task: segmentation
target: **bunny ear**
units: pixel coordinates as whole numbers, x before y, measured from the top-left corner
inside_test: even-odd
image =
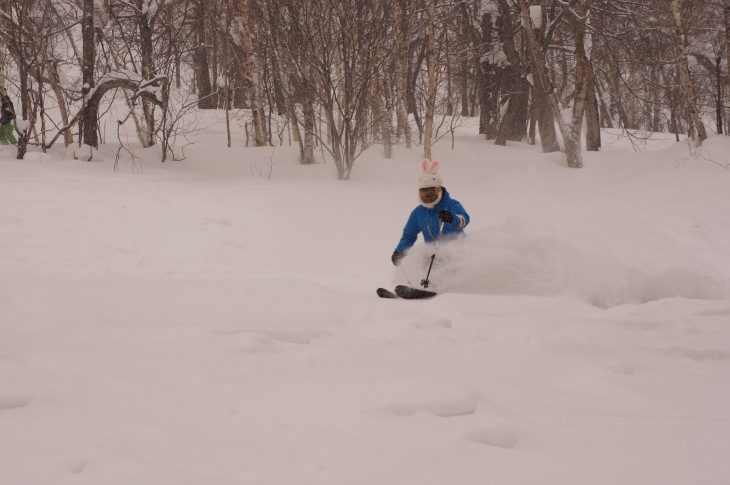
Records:
[[[429,161],[428,159],[424,159],[422,162],[422,168],[424,173],[428,173],[428,165]]]
[[[435,160],[431,164],[429,172],[433,174],[436,174],[440,166],[440,162]]]

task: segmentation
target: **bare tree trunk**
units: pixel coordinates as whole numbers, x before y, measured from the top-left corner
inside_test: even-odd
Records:
[[[392,143],[390,133],[390,121],[389,114],[384,107],[381,93],[385,93],[384,82],[379,76],[375,81],[373,87],[374,87],[372,95],[373,104],[374,130],[379,130],[384,151],[384,157],[388,159],[392,158]]]
[[[726,96],[729,101],[728,104],[730,104],[730,0],[724,0],[724,25],[725,29],[726,51],[725,55],[726,63],[728,67],[728,72],[726,77],[727,81],[727,85],[725,91]],[[726,134],[730,134],[730,126],[726,126]]]
[[[459,46],[463,46],[464,51],[458,56],[459,72],[458,76],[459,82],[458,88],[461,107],[460,111],[462,117],[470,117],[474,108],[471,103],[472,99],[470,96],[471,91],[478,81],[480,74],[478,70],[474,70],[472,66],[476,64],[475,60],[478,51],[474,37],[476,31],[472,24],[471,10],[467,2],[461,2],[456,15],[454,30],[457,32],[457,41]],[[468,52],[467,56],[463,52]]]
[[[28,87],[28,72],[27,65],[22,65],[19,70],[20,84],[21,107],[22,117],[25,120],[30,120],[31,116],[31,104]],[[17,159],[23,159],[30,139],[30,129],[26,128],[21,132],[21,136],[18,139],[18,146]],[[29,123],[31,127],[34,124]]]
[[[505,81],[507,75],[505,68],[496,66],[489,57],[482,54],[495,48],[495,29],[492,14],[484,13],[481,19],[481,38],[476,42],[484,47],[479,49],[475,61],[476,68],[478,72],[480,114],[479,133],[484,135],[487,140],[497,139],[499,133],[500,115],[500,105],[499,98],[504,85],[509,86],[509,81]],[[505,0],[500,0],[499,15],[496,25],[500,26],[497,33],[504,50],[513,69],[520,69],[522,62],[514,46],[512,31],[512,20]]]
[[[593,68],[589,66],[586,90],[585,115],[586,123],[586,151],[598,151],[601,146],[600,117],[596,93],[596,81]]]
[[[662,131],[661,120],[662,107],[661,104],[661,91],[655,88],[652,91],[651,99],[647,99],[647,107],[646,109],[647,113],[650,117],[650,130],[654,132],[658,132]],[[659,86],[659,76],[660,74],[658,66],[651,66],[650,73],[651,84],[654,86]]]
[[[576,67],[575,78],[576,90],[573,102],[572,122],[570,129],[572,133],[572,138],[576,144],[579,151],[580,149],[581,135],[585,111],[587,94],[589,90],[590,79],[592,76],[592,66],[587,54],[585,46],[586,26],[585,20],[588,16],[588,5],[591,0],[585,0],[581,3],[575,4],[571,13],[571,23],[574,36],[575,48]]]
[[[520,73],[513,69],[509,69],[506,79],[507,84],[511,86],[512,91],[509,95],[508,100],[508,105],[505,113],[501,120],[495,141],[495,145],[505,146],[507,140],[516,141],[521,141],[527,136],[527,119],[529,99],[529,91],[525,81],[521,78]]]
[[[445,50],[446,54],[445,56],[446,84],[446,116],[453,116],[454,111],[453,100],[452,75],[452,64],[450,50],[447,46]],[[448,46],[449,44],[448,33],[447,29],[444,34],[445,40],[445,44]]]
[[[223,45],[222,49],[224,66],[224,104],[227,145],[228,149],[232,147],[232,142],[230,118],[231,97],[230,94],[230,75],[231,71],[230,66],[230,44],[228,35],[223,35]],[[224,25],[227,31],[231,31],[231,6],[229,3],[225,9]]]
[[[37,93],[38,91],[37,101],[40,109],[41,133],[41,147],[44,152],[46,151],[46,117],[43,90],[42,86],[46,76],[53,91],[57,102],[59,113],[61,117],[62,126],[68,125],[68,112],[65,95],[61,87],[60,78],[56,61],[51,59],[52,49],[49,45],[50,38],[43,35],[38,36],[34,35],[31,40],[33,43],[41,64],[45,69],[41,68],[35,70],[36,81],[38,85]],[[46,0],[44,8],[44,18],[50,13],[58,15],[50,0]],[[73,136],[70,130],[64,130],[64,136],[65,146],[73,145]],[[0,65],[4,65],[4,53],[0,59]]]
[[[589,46],[588,50],[585,43],[582,39],[580,43],[585,56],[586,66],[584,73],[586,77],[585,84],[585,115],[586,133],[585,135],[587,151],[598,151],[601,146],[601,141],[600,120],[596,90],[596,77],[593,64],[593,34],[587,32],[587,23],[590,16],[588,15],[589,3],[585,3],[581,12],[583,19],[575,19],[580,22],[579,31],[583,37],[589,36]]]
[[[723,108],[722,85],[722,66],[721,68],[722,57],[718,54],[716,58],[715,68],[716,86],[716,125],[718,134],[723,134]]]
[[[130,117],[133,121],[138,138],[141,144],[145,144],[145,138],[143,134],[145,130],[143,127],[138,115],[134,108],[134,103],[132,99],[133,93],[131,94],[125,90],[122,92],[129,110]],[[120,58],[115,49],[110,49],[106,51],[107,57],[106,62],[114,65],[116,70],[123,71],[125,68],[124,60]],[[106,41],[108,45],[112,43],[111,39],[106,39],[102,31],[102,37],[101,41]],[[71,130],[66,130],[69,135]]]
[[[150,79],[154,76],[155,72],[153,57],[152,32],[149,15],[144,9],[143,0],[137,0],[137,7],[140,12],[138,15],[138,25],[140,37],[141,67],[141,74],[144,79]],[[145,122],[145,126],[139,137],[144,147],[149,147],[155,144],[155,130],[154,107],[147,99],[142,99],[142,109]]]
[[[601,85],[599,82],[599,78],[594,76],[594,87],[598,103],[599,118],[600,122],[600,127],[607,128],[613,128],[613,119],[611,113],[606,104],[606,102]]]
[[[424,157],[430,160],[432,156],[431,150],[433,130],[433,123],[435,106],[437,91],[437,72],[435,34],[435,6],[436,0],[428,0],[427,9],[428,13],[427,26],[427,71],[428,77],[427,94],[425,102],[424,139]]]
[[[466,117],[470,116],[469,104],[469,61],[467,56],[462,55],[460,62],[459,85],[459,90],[461,102],[461,116]],[[465,6],[461,9],[462,13],[460,16],[460,45],[469,45],[469,19],[466,14],[466,10]]]
[[[274,99],[278,115],[282,116],[287,114],[286,104],[284,91],[285,91],[280,73],[279,61],[276,55],[270,55],[271,64],[271,68],[273,72],[272,81],[274,93]]]
[[[536,122],[540,133],[542,152],[547,153],[560,151],[555,129],[555,121],[549,107],[544,87],[538,82],[539,77],[533,60],[531,68],[533,77],[532,102],[529,108],[532,118],[529,137],[534,142],[534,130]],[[499,6],[500,18],[498,22],[500,39],[503,50],[514,70],[514,75],[518,77],[522,75],[522,65],[527,63],[521,57],[514,42],[512,29],[513,21],[511,17],[510,8],[506,0],[499,0]],[[543,31],[536,31],[534,36],[544,35]],[[511,86],[515,83],[509,82],[504,84]]]
[[[1,37],[0,40],[0,66],[5,66],[5,63],[7,55],[6,51],[6,47]],[[5,89],[5,76],[0,76],[0,89]]]
[[[69,119],[69,112],[64,93],[60,85],[60,77],[55,63],[48,59],[47,51],[44,51],[44,63],[47,71],[50,78],[52,90],[53,90],[58,104],[59,113],[61,117],[62,126],[68,125]],[[73,136],[70,130],[65,130],[64,135],[64,142],[65,146],[73,145]]]
[[[302,79],[307,77],[307,66],[303,63],[301,73],[294,70],[285,71],[285,37],[280,20],[286,17],[284,7],[276,6],[269,0],[266,4],[268,17],[267,22],[272,33],[271,39],[272,43],[271,56],[275,82],[281,88],[277,96],[282,97],[280,108],[284,109],[289,118],[289,124],[291,131],[291,137],[299,146],[301,164],[309,164],[314,163],[314,144],[315,114],[308,90],[302,88]],[[290,55],[296,55],[295,49]],[[301,114],[298,107],[301,103]],[[304,130],[304,134],[302,134],[301,126]],[[299,45],[300,41],[293,44]]]
[[[666,90],[666,97],[669,103],[670,117],[668,129],[670,133],[675,134],[675,140],[679,142],[679,134],[680,130],[679,123],[679,117],[676,97],[676,92],[673,86],[676,84],[673,80],[669,78],[667,71],[663,69],[661,73],[663,79],[664,85],[669,87]]]
[[[688,134],[689,138],[699,145],[707,138],[706,131],[701,119],[697,104],[697,100],[693,81],[691,77],[688,65],[688,57],[689,47],[683,25],[681,11],[680,0],[671,0],[670,7],[675,29],[675,39],[674,43],[676,63],[683,92],[683,96],[688,118]]]
[[[250,0],[242,0],[241,7],[241,18],[243,30],[240,34],[242,43],[243,53],[245,57],[245,72],[249,89],[249,93],[255,136],[256,146],[267,146],[267,140],[265,126],[265,115],[261,101],[261,83],[256,53],[253,46],[252,37],[254,33],[252,28],[250,12]]]
[[[305,99],[303,105],[304,130],[303,151],[302,164],[309,164],[314,163],[314,147],[315,115],[313,105],[310,99]]]
[[[531,87],[530,91],[531,95],[530,97],[529,116],[530,116],[529,121],[528,133],[527,137],[528,144],[533,145],[536,143],[537,112],[536,105],[534,101],[534,87]]]
[[[196,5],[196,18],[193,23],[195,32],[196,44],[194,48],[193,60],[196,83],[198,94],[198,108],[203,109],[212,109],[215,105],[212,98],[212,87],[210,77],[210,72],[208,53],[206,42],[205,30],[206,4],[205,0],[197,0]]]
[[[83,35],[83,63],[82,67],[83,81],[83,87],[82,91],[85,103],[88,102],[88,96],[94,85],[95,47],[94,12],[94,0],[84,0],[83,9],[82,27]],[[83,143],[93,147],[98,147],[98,139],[96,111],[87,105],[83,119]]]
[[[541,142],[541,146],[543,153],[550,153],[560,151],[560,146],[558,142],[554,116],[548,102],[547,95],[544,91],[543,87],[537,83],[534,88],[533,103],[535,107],[537,121]]]
[[[625,109],[621,87],[623,82],[622,77],[620,63],[613,52],[609,60],[611,68],[607,81],[609,90],[609,95],[612,101],[612,108],[615,108],[615,112],[618,117],[618,126],[627,129],[635,129]]]
[[[420,70],[427,53],[428,43],[421,41],[415,62],[411,63],[409,61],[409,71],[408,78],[409,82],[407,94],[408,108],[408,112],[413,114],[414,121],[418,130],[419,136],[419,143],[422,142],[424,133],[424,126],[419,111],[419,106],[416,97],[416,86]]]
[[[532,55],[533,61],[533,65],[538,76],[538,80],[547,94],[548,101],[563,138],[565,146],[565,154],[568,167],[573,168],[582,168],[582,162],[579,143],[575,138],[575,135],[572,129],[563,120],[558,101],[554,88],[548,76],[547,69],[545,63],[545,57],[541,47],[537,40],[529,12],[524,0],[517,0],[521,10],[522,24],[525,31],[528,42],[529,49]]]
[[[396,108],[397,130],[397,136],[404,136],[406,148],[411,148],[412,140],[408,118],[407,100],[408,80],[407,76],[408,68],[408,55],[409,49],[406,41],[410,38],[410,29],[412,25],[412,17],[405,11],[407,3],[400,1],[395,7],[395,62]]]

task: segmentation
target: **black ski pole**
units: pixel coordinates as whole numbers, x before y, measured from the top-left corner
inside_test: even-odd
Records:
[[[436,241],[433,254],[432,254],[430,263],[426,278],[421,281],[421,285],[422,285],[424,289],[429,287],[430,282],[429,279],[430,273],[435,259],[436,253],[440,239],[442,235],[444,223],[442,220],[440,224],[439,230]]]

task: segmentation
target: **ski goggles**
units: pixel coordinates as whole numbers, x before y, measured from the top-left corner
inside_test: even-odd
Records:
[[[440,189],[440,187],[430,187],[426,188],[423,188],[419,189],[419,194],[422,196],[437,195]]]

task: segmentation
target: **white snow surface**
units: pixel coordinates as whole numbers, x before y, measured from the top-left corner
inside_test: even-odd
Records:
[[[396,147],[394,159],[385,160],[376,146],[357,160],[351,181],[336,181],[333,164],[299,165],[294,147],[227,148],[221,120],[209,120],[182,162],[159,163],[159,148],[137,149],[141,162],[122,161],[114,172],[115,146],[102,147],[91,162],[65,159],[61,151],[18,159],[9,147],[0,148],[0,483],[10,485],[230,485],[253,484],[442,485],[446,484],[683,485],[730,484],[730,184],[730,137],[712,137],[698,154],[660,134],[636,152],[627,141],[605,132],[603,152],[584,154],[584,169],[566,169],[561,155],[523,144],[499,147],[483,140],[472,126],[459,132],[454,150],[446,139],[434,148],[446,187],[472,215],[466,239],[439,246],[431,279],[440,295],[428,301],[382,300],[374,289],[423,278],[431,248],[418,241],[400,271],[389,260],[416,199],[422,149]]]

